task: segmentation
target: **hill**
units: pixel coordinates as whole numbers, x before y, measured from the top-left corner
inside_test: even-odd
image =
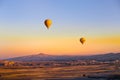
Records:
[[[120,53],[111,53],[103,54],[95,55],[87,56],[73,55],[74,56],[68,55],[50,55],[42,53],[39,54],[33,55],[24,56],[18,57],[16,57],[7,59],[5,60],[19,61],[63,61],[67,60],[65,61],[70,60],[94,60],[103,61],[107,61],[120,60]]]

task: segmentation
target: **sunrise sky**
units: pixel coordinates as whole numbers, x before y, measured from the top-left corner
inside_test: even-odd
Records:
[[[28,55],[42,53],[60,55],[87,55],[114,52],[120,52],[120,1],[118,0],[0,0],[0,59],[12,57]],[[49,30],[45,27],[44,22],[45,19],[50,19],[54,22]],[[79,41],[80,36],[81,37],[85,37],[86,41],[84,45],[82,45]]]

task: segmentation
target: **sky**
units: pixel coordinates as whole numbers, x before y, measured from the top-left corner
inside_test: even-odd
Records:
[[[120,52],[120,1],[118,0],[0,0],[0,59],[14,57],[27,55],[43,53],[54,55],[89,55],[106,53],[113,52]],[[48,30],[44,24],[45,19],[50,19],[52,20],[52,24],[49,30]],[[79,40],[83,36],[86,40],[86,42],[82,45]]]

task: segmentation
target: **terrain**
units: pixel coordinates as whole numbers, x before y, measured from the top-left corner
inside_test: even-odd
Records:
[[[2,68],[1,66],[0,71],[0,80],[109,80],[110,77],[110,80],[112,75],[118,75],[120,76],[120,70],[115,70],[115,66],[113,65],[108,65],[104,64],[106,65],[91,65],[73,66],[57,67],[50,67],[34,68],[27,67],[25,68],[26,67],[20,68],[4,68],[6,67]],[[111,79],[113,80],[120,80],[120,77],[118,78]]]
[[[41,53],[36,55],[31,55],[19,57],[12,58],[1,60],[0,61],[0,80],[120,80],[120,61],[119,56],[120,58],[120,53],[111,53],[99,55],[83,56],[74,56],[64,55],[60,56],[54,55],[49,55]]]

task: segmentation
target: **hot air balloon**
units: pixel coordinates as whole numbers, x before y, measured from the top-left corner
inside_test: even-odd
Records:
[[[81,37],[80,40],[80,41],[83,45],[86,40],[85,39],[85,38]]]
[[[45,26],[46,24],[47,29],[49,29],[52,23],[52,20],[48,19],[47,18],[44,22]]]

